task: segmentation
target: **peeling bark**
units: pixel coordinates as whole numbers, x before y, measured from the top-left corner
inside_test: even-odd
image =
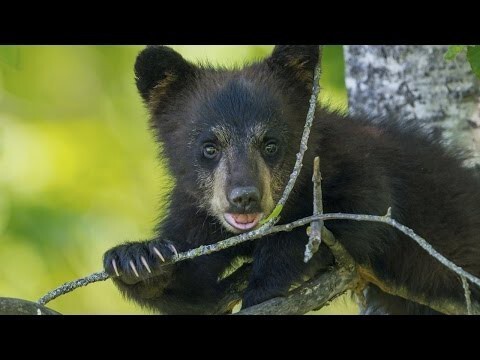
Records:
[[[472,151],[472,157],[466,165],[480,165],[480,81],[473,73],[463,53],[454,61],[448,62],[442,57],[449,46],[410,46],[406,45],[396,46],[369,46],[355,45],[344,47],[346,66],[346,83],[349,100],[349,110],[352,115],[395,116],[401,121],[413,120],[423,125],[425,130],[440,138],[448,145],[453,145]]]

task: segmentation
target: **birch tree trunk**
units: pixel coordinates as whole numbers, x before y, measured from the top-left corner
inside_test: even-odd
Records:
[[[422,123],[425,130],[440,138],[448,145],[454,145],[472,151],[472,157],[466,165],[480,165],[480,82],[473,73],[463,53],[453,62],[444,61],[443,56],[449,46],[361,46],[344,46],[346,73],[346,83],[349,100],[349,110],[352,115],[395,116],[402,120],[412,120]]]

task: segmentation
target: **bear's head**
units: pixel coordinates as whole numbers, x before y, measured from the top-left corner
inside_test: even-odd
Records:
[[[208,65],[194,65],[170,48],[163,46],[149,46],[138,55],[135,65],[136,85],[151,114],[151,123],[179,188],[190,195],[194,204],[216,218],[231,232],[238,233],[253,229],[261,219],[270,213],[281,196],[295,162],[311,94],[314,69],[320,55],[318,46],[276,46],[271,56],[262,61],[250,64],[240,69],[215,68]]]

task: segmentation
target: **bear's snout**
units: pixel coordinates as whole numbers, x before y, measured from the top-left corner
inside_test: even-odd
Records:
[[[229,192],[228,198],[229,202],[232,207],[233,212],[238,213],[246,213],[253,210],[257,208],[260,201],[260,192],[258,188],[254,186],[248,186],[246,187],[236,187]]]

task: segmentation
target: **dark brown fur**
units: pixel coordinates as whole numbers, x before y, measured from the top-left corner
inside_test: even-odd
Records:
[[[238,155],[227,166],[227,181],[256,181],[256,173],[242,151],[249,141],[241,136],[258,123],[267,127],[282,147],[276,159],[265,159],[271,176],[283,184],[272,190],[274,201],[278,200],[293,166],[308,107],[313,70],[318,58],[318,48],[314,46],[278,46],[268,60],[236,70],[197,67],[185,61],[176,53],[166,47],[149,47],[139,55],[136,65],[137,85],[152,114],[152,123],[176,181],[171,197],[168,216],[162,220],[156,237],[150,241],[121,245],[105,253],[105,269],[114,275],[112,264],[114,259],[122,275],[115,282],[125,295],[145,306],[164,313],[220,313],[226,311],[217,304],[231,285],[226,281],[218,281],[218,277],[238,255],[253,257],[249,285],[244,297],[244,307],[286,294],[292,284],[332,265],[332,256],[324,245],[309,264],[303,264],[303,254],[307,238],[304,228],[277,234],[214,254],[160,268],[154,248],[160,249],[166,258],[174,255],[168,244],[182,251],[222,240],[233,235],[218,219],[222,215],[211,210],[205,200],[205,189],[199,185],[200,174],[215,173],[216,163],[205,159],[200,155],[202,140],[214,125],[228,127],[237,138],[228,150]],[[423,133],[420,128],[396,119],[374,119],[354,118],[318,110],[301,174],[282,214],[283,224],[312,214],[312,165],[314,156],[321,155],[325,212],[340,212],[380,215],[391,207],[393,217],[425,238],[439,251],[467,271],[480,277],[480,182],[474,171],[463,167],[461,153],[446,149]],[[325,224],[359,263],[369,265],[379,279],[395,285],[407,287],[411,292],[433,299],[462,298],[461,282],[457,276],[429,256],[410,239],[387,225],[335,220]],[[372,286],[367,295],[368,313],[434,313],[429,309],[385,294]],[[152,278],[141,263],[142,256],[159,275]],[[141,278],[133,276],[130,260],[136,265]],[[480,301],[478,288],[471,287],[474,297]]]

